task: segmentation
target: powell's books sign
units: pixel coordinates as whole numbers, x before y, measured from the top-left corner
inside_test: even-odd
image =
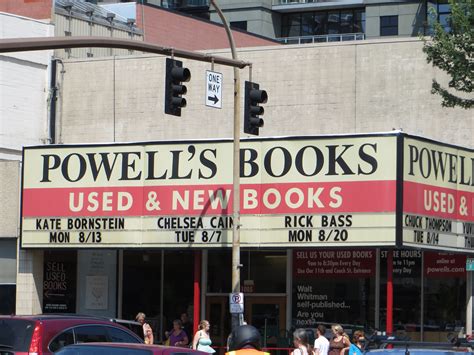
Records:
[[[473,152],[397,133],[375,135],[307,137],[244,140],[241,144],[240,180],[241,186],[241,246],[267,247],[395,246],[404,243],[431,248],[470,249],[473,217],[473,180],[472,176]],[[160,247],[195,247],[206,248],[232,246],[232,140],[208,140],[107,145],[45,146],[24,148],[22,204],[22,246],[44,248],[63,247]]]

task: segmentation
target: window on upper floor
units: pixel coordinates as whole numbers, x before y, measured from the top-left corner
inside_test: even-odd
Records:
[[[397,36],[398,34],[398,16],[396,15],[394,16],[381,16],[380,19],[380,36]]]
[[[343,9],[339,10],[296,13],[285,14],[282,19],[282,37],[293,37],[337,34],[360,33],[365,33],[365,9]]]
[[[428,25],[431,31],[432,30],[433,24],[436,21],[442,25],[446,32],[449,32],[451,29],[449,21],[449,18],[451,14],[451,6],[447,0],[432,0],[428,2],[427,13]]]
[[[230,23],[230,27],[233,28],[235,28],[247,31],[247,21],[231,21]]]

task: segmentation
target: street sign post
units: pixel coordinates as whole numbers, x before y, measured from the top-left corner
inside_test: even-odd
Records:
[[[222,86],[223,74],[216,72],[210,71],[206,71],[206,106],[217,108],[222,108]]]
[[[230,313],[235,314],[243,313],[244,311],[244,294],[242,293],[232,293],[229,295],[230,307]]]

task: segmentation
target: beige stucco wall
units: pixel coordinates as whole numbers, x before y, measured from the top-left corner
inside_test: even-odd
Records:
[[[473,148],[473,112],[460,109],[442,108],[440,98],[429,93],[433,77],[446,81],[445,75],[427,64],[422,50],[422,42],[415,38],[317,44],[301,46],[283,46],[238,50],[239,58],[253,63],[253,80],[268,92],[269,100],[265,107],[265,126],[261,131],[261,136],[302,135],[378,132],[401,128],[406,132],[430,137],[442,141]],[[184,60],[192,73],[186,97],[188,104],[181,117],[168,116],[163,113],[164,57],[156,56],[65,61],[65,68],[60,118],[59,142],[70,143],[232,137],[233,104],[232,99],[233,72],[231,68],[216,65],[214,70],[223,73],[223,109],[205,107],[205,71],[210,69],[211,64]],[[241,70],[242,83],[247,79],[249,70]],[[218,55],[228,55],[228,51],[220,51]]]
[[[17,238],[19,233],[19,218],[20,184],[20,162],[16,161],[0,160],[0,238]]]

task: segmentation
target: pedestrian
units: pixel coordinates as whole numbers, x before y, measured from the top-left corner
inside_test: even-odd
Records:
[[[345,333],[341,325],[335,324],[331,327],[333,334],[333,336],[329,343],[330,343],[329,350],[329,355],[344,355],[349,348],[351,343],[348,337]]]
[[[140,323],[141,324],[143,328],[143,332],[144,340],[145,344],[153,344],[154,342],[153,332],[151,326],[147,323],[145,321],[146,316],[143,312],[139,312],[136,316],[136,321]]]
[[[193,325],[191,321],[190,321],[187,313],[185,312],[183,312],[180,317],[180,319],[182,323],[182,327],[186,333],[187,337],[188,335],[188,340],[190,341],[192,340],[193,332]]]
[[[170,346],[185,347],[188,345],[189,341],[188,337],[186,333],[182,328],[182,324],[181,320],[177,319],[173,321],[173,329],[170,331],[165,332],[165,336],[168,338]]]
[[[295,348],[295,350],[293,350],[292,355],[313,355],[313,351],[311,345],[309,344],[308,335],[305,329],[299,328],[294,331],[293,336],[293,340]]]
[[[201,320],[199,324],[198,330],[195,334],[193,339],[192,348],[196,350],[202,351],[208,353],[215,353],[215,350],[211,347],[212,343],[209,333],[210,327],[210,323],[206,320]]]
[[[353,334],[353,342],[350,346],[349,351],[349,355],[362,355],[364,351],[365,335],[363,331],[361,330],[356,330]]]
[[[314,351],[315,355],[328,355],[329,347],[329,342],[327,338],[325,336],[326,331],[326,327],[321,324],[317,326],[316,331],[316,338],[314,344]]]
[[[230,336],[229,343],[229,352],[226,353],[226,355],[270,355],[270,353],[265,352],[261,351],[261,343],[260,334],[256,328],[250,325],[241,325],[233,330]]]

